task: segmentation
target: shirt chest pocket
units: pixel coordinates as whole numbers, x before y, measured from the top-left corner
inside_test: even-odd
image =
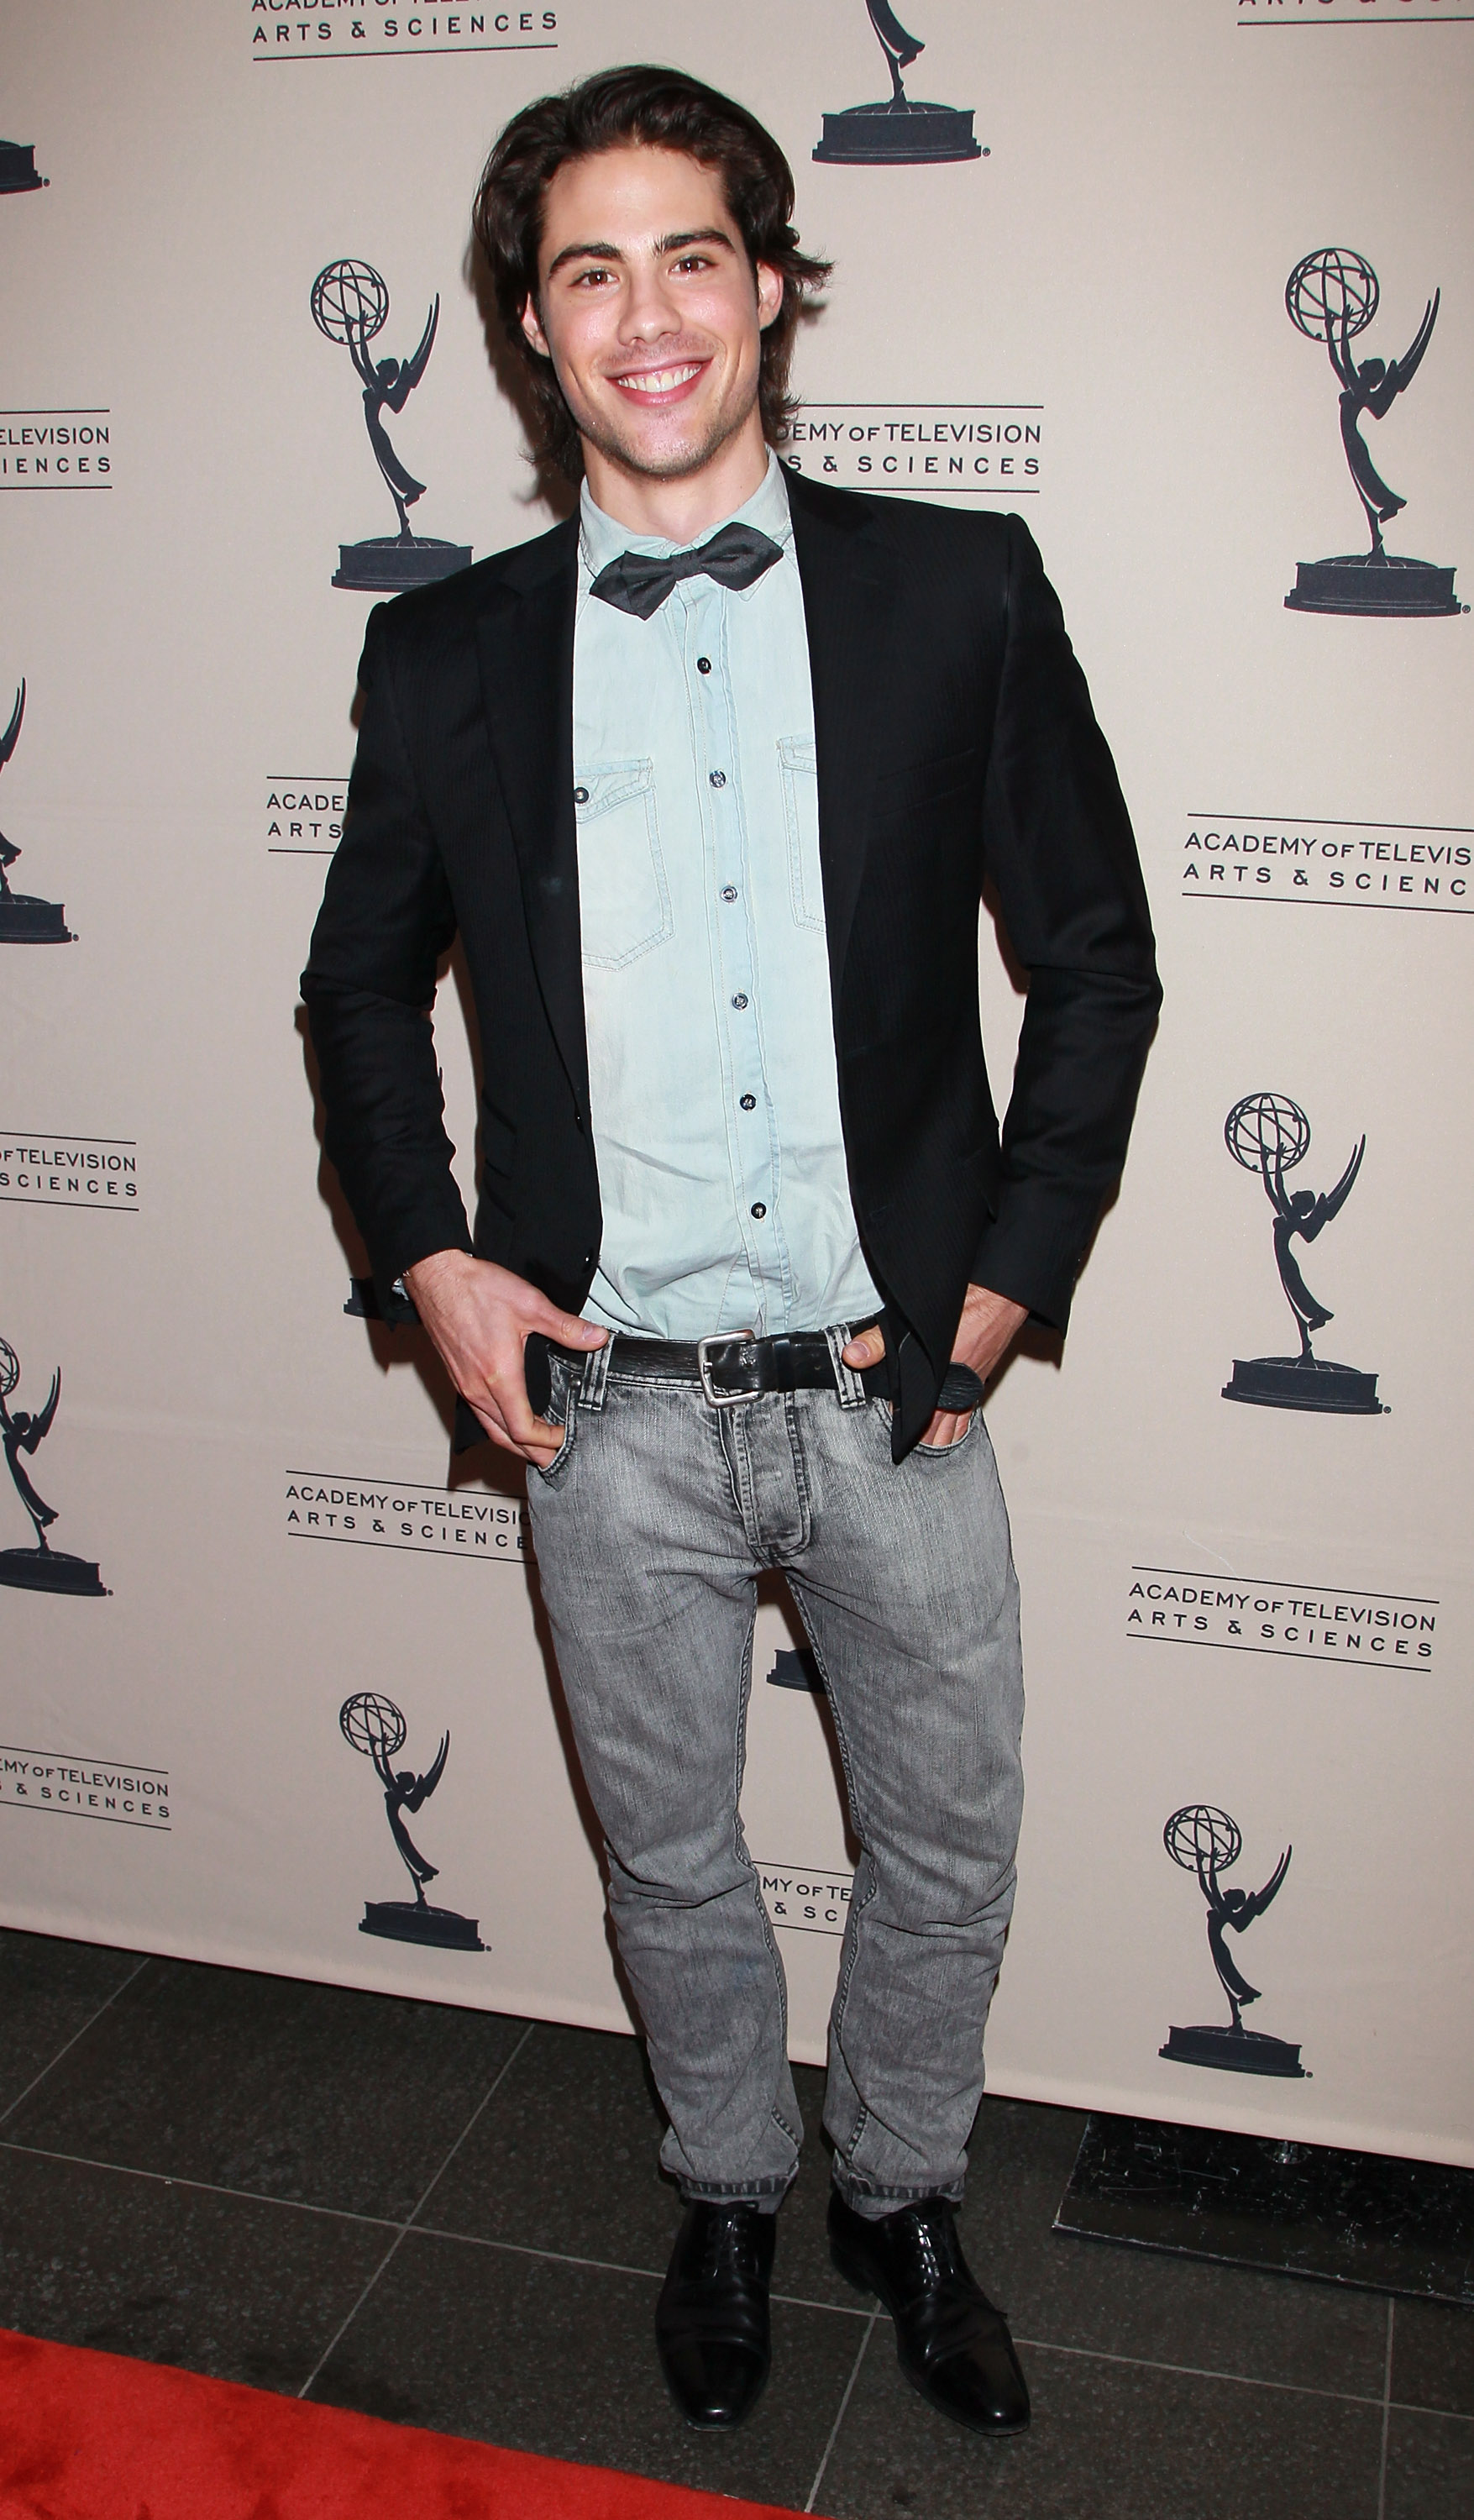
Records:
[[[796,925],[823,932],[825,923],[819,834],[817,750],[813,739],[781,738],[778,744],[786,831],[791,908]]]
[[[574,799],[577,825],[579,899],[583,961],[595,968],[619,969],[672,936],[672,905],[661,857],[652,761],[647,758],[579,766],[575,774]]]

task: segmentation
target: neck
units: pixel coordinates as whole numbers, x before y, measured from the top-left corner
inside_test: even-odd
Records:
[[[691,545],[740,508],[759,489],[767,472],[768,450],[755,409],[739,430],[694,472],[670,478],[636,472],[584,440],[584,460],[590,493],[601,511],[634,533],[667,539],[679,545]]]

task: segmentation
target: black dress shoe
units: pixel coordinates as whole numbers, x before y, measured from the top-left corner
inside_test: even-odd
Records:
[[[758,2399],[770,2367],[769,2283],[776,2242],[776,2217],[744,2203],[695,2201],[689,2202],[656,2309],[656,2339],[662,2370],[677,2405],[688,2423],[698,2428],[731,2428],[741,2422]]]
[[[1030,2398],[1004,2315],[989,2303],[968,2270],[957,2231],[953,2205],[941,2196],[928,2197],[872,2221],[856,2214],[833,2189],[827,2213],[832,2263],[852,2284],[877,2294],[894,2320],[899,2362],[914,2386],[938,2410],[975,2431],[1001,2436],[1024,2431],[1030,2422]]]

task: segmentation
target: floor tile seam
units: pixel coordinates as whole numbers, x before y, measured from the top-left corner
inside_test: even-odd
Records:
[[[146,1953],[138,1960],[137,1964],[110,1995],[63,2045],[25,2088],[0,2114],[0,2126],[4,2125],[35,2091],[63,2059],[148,1966],[154,1956]]]
[[[1385,2520],[1395,2333],[1395,2301],[1389,2297],[1387,2308],[1386,2336],[1382,2419],[1380,2438],[1376,2520]]]
[[[297,2394],[305,2401],[321,2373],[358,2318],[407,2236],[417,2215],[422,2212],[439,2181],[532,2035],[534,2024],[529,2020],[521,2036],[439,2165],[418,2201],[409,2222],[397,2229],[386,2252],[322,2352]]]
[[[806,2514],[814,2511],[822,2482],[837,2440],[858,2379],[859,2371],[879,2316],[877,2311],[856,2314],[867,2318],[866,2330],[860,2341],[839,2404],[803,2509]]]
[[[530,2036],[536,2023],[528,2023],[516,2046],[478,2103],[409,2216],[377,2216],[298,2198],[280,2197],[267,2191],[245,2189],[177,2173],[165,2173],[133,2163],[71,2154],[53,2147],[30,2144],[0,2135],[0,2151],[151,2181],[255,2203],[261,2203],[403,2232],[424,2205]],[[140,1971],[136,1970],[113,1994],[120,1994]],[[0,2127],[12,2112],[0,2112]],[[79,2039],[92,2024],[91,2020],[76,2035]],[[94,2022],[108,2006],[104,2005],[92,2018]],[[152,1956],[145,1956],[141,1969]],[[19,2107],[25,2093],[13,2105]]]
[[[663,2282],[663,2273],[649,2269],[519,2243],[479,2233],[460,2231],[443,2227],[417,2224],[405,2228],[416,2237],[424,2237],[577,2267],[597,2272],[616,2273],[651,2282]]]
[[[1418,2403],[1392,2400],[1388,2402],[1387,2413],[1406,2413],[1441,2421],[1462,2422],[1474,2425],[1474,2412],[1445,2408],[1437,2408]]]
[[[46,2147],[24,2144],[0,2137],[0,2153],[50,2161],[66,2166],[81,2167],[246,2202],[403,2233],[410,2227],[402,2218],[367,2215],[348,2209],[226,2185],[177,2173],[171,2174],[131,2164],[70,2154]]]
[[[528,2020],[520,2037],[507,2057],[430,2179],[408,2219],[406,2228],[418,2228],[418,2220],[438,2184],[532,2037],[537,2026],[536,2021]]]
[[[805,2296],[795,2296],[774,2292],[770,2299],[785,2306],[824,2311],[841,2317],[864,2320],[890,2316],[887,2312],[868,2309],[857,2304],[827,2302]]]
[[[654,2283],[663,2282],[665,2271],[596,2259],[579,2253],[564,2252],[479,2233],[461,2231],[445,2227],[417,2224],[404,2226],[407,2235],[428,2237],[604,2272],[612,2272]],[[774,2290],[769,2297],[774,2304],[821,2311],[863,2320],[874,2315],[860,2306],[822,2301],[811,2297],[790,2295]]]
[[[406,2236],[406,2228],[402,2227],[396,2230],[390,2245],[358,2294],[351,2307],[331,2337],[295,2395],[304,2401],[339,2345],[387,2269]]]
[[[1198,2377],[1228,2384],[1316,2398],[1383,2410],[1383,2397],[1265,2378],[1256,2375],[1202,2366],[1183,2365],[1153,2358],[1126,2355],[1018,2336],[1013,2340],[1018,2347],[1033,2353],[1054,2354],[1184,2376]]]

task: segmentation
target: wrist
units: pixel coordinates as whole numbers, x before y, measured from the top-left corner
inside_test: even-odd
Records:
[[[1028,1307],[1016,1300],[976,1282],[969,1282],[963,1311],[972,1311],[991,1321],[1008,1320],[1014,1327],[1019,1327],[1028,1317]]]
[[[457,1247],[448,1247],[424,1257],[407,1267],[402,1274],[402,1281],[412,1298],[418,1305],[424,1297],[430,1297],[462,1281],[478,1266],[472,1255]]]

